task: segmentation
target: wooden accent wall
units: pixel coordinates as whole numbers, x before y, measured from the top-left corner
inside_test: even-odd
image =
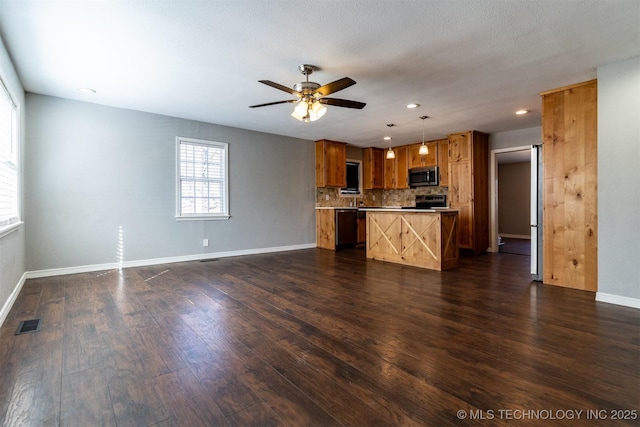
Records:
[[[543,283],[597,292],[597,81],[593,80],[587,82],[542,93],[542,111],[544,180],[543,187]]]

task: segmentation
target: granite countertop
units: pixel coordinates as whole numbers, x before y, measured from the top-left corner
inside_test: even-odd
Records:
[[[424,209],[408,208],[404,208],[400,206],[382,206],[376,207],[372,206],[354,207],[328,207],[316,206],[315,209],[319,210],[321,209],[348,210],[377,211],[406,212],[404,213],[423,212],[431,213],[434,212],[457,212],[457,209],[445,208]]]
[[[374,211],[393,212],[416,213],[424,213],[447,212],[458,212],[458,209],[444,208],[423,209],[417,208],[413,208],[391,207],[364,207],[360,210],[367,211]]]

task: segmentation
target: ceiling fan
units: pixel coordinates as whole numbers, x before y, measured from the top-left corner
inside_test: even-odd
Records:
[[[302,74],[306,76],[306,81],[295,84],[292,89],[277,83],[267,80],[259,80],[259,82],[291,94],[297,97],[293,99],[249,106],[253,108],[286,103],[297,103],[293,113],[291,115],[298,120],[306,122],[318,120],[326,113],[326,107],[323,105],[329,105],[349,108],[362,109],[366,104],[361,102],[327,97],[326,96],[354,85],[357,83],[348,76],[322,86],[318,83],[309,81],[309,75],[314,71],[320,70],[316,66],[305,64],[301,64],[298,68]]]

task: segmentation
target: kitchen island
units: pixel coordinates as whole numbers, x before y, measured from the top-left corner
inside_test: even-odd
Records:
[[[459,244],[458,211],[450,209],[411,209],[389,208],[363,208],[366,213],[367,228],[366,247],[366,257],[372,259],[403,264],[441,271],[457,267],[459,259]]]

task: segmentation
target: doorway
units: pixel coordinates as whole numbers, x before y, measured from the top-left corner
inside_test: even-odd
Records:
[[[508,252],[531,257],[531,181],[532,153],[531,146],[519,146],[495,150],[491,150],[490,161],[490,241],[489,252]]]

